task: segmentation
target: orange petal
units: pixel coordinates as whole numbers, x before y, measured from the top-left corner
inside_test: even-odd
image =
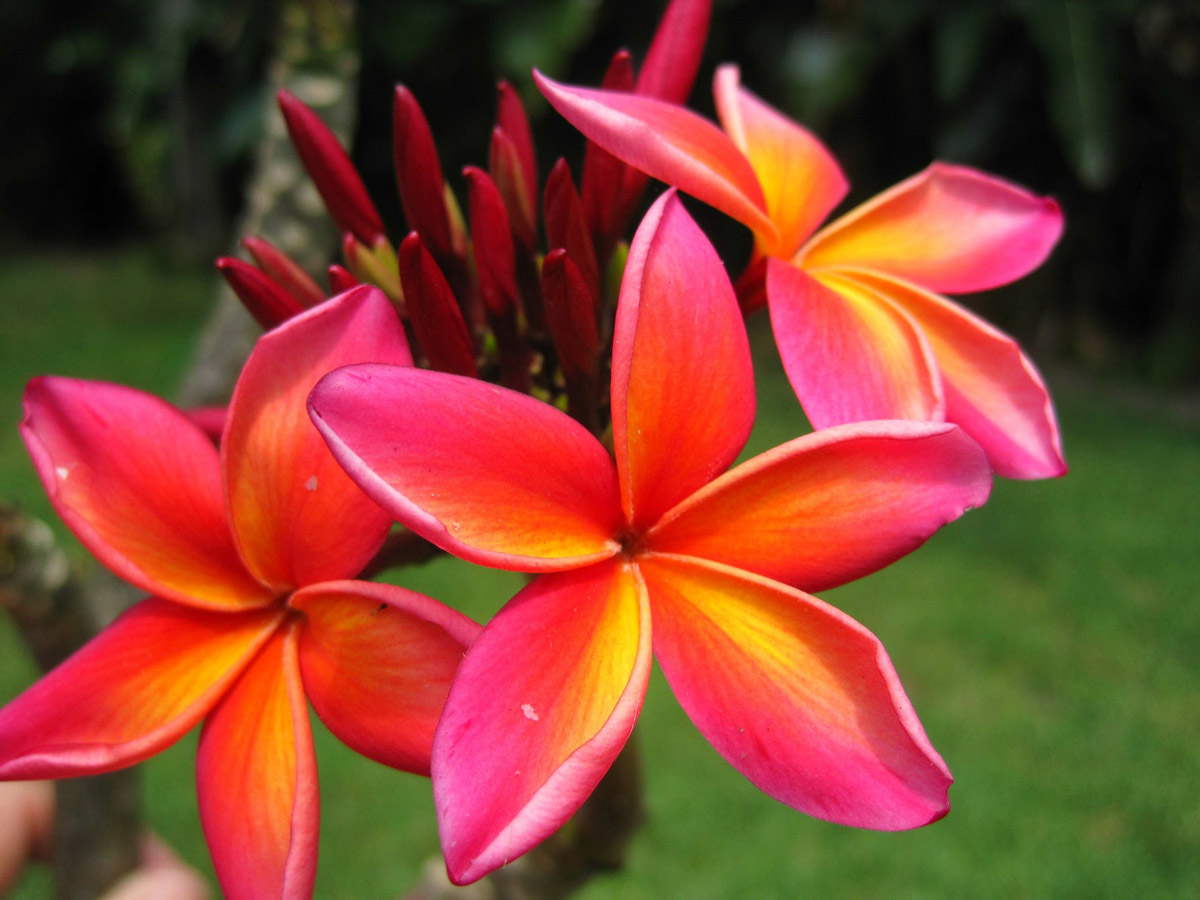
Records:
[[[259,340],[241,375],[232,398],[222,453],[231,517],[240,553],[251,571],[280,592],[305,584],[357,574],[379,547],[390,525],[388,516],[354,485],[333,458],[308,417],[306,398],[320,377],[338,366],[361,362],[412,363],[400,321],[380,290],[361,286],[301,314]]]
[[[991,472],[981,449],[958,428],[950,424],[886,421],[832,427],[796,439],[743,463],[681,503],[645,536],[644,544],[649,550],[711,559],[809,591],[823,590],[871,573],[916,549],[944,524],[985,503],[991,487]]]
[[[1013,339],[955,303],[910,284],[866,271],[845,273],[847,277],[878,293],[914,319],[931,346],[945,391],[945,419],[959,425],[983,447],[996,473],[1004,477],[1031,479],[1062,476],[1068,470],[1062,454],[1059,428],[1050,397],[1038,370]]]
[[[406,526],[451,553],[479,564],[521,571],[542,571],[573,568],[613,556],[620,548],[616,540],[621,518],[615,468],[603,446],[583,427],[552,406],[522,394],[473,379],[404,367],[355,365],[330,374],[314,390],[310,402],[313,418],[348,473],[385,509]]]
[[[227,900],[257,900],[268,896],[297,900],[312,897],[317,858],[319,803],[316,766],[307,708],[298,665],[296,626],[278,632],[205,722],[198,749],[197,780],[201,820],[221,887]]]
[[[299,657],[305,690],[319,716],[338,738],[356,751],[386,765],[428,776],[433,734],[451,682],[466,649],[481,629],[475,622],[428,597],[395,586],[357,581],[321,583],[294,593],[289,605],[305,614],[305,623],[300,633]]]
[[[566,86],[547,78],[535,69],[534,80],[551,105],[586,137],[617,158],[723,211],[772,243],[778,240],[773,223],[767,215],[763,193],[750,163],[718,127],[681,106],[639,94]]]
[[[666,510],[726,469],[744,445],[753,423],[755,407],[752,365],[743,321],[730,281],[714,249],[673,192],[663,196],[650,209],[634,237],[623,276],[613,340],[611,400],[614,444],[623,505],[628,523],[636,529],[648,527]]]
[[[815,277],[790,264],[774,259],[768,261],[767,294],[772,325],[785,371],[810,421],[816,429],[854,421],[898,418],[940,421],[945,413],[942,387],[933,354],[919,328],[904,312],[858,284],[830,271]]]
[[[1045,260],[1061,234],[1064,219],[1054,199],[1038,196],[1008,182],[966,167],[937,163],[858,207],[820,231],[800,253],[795,261],[809,271],[829,267],[862,267],[914,282],[927,290],[949,293],[973,292],[1008,283],[1030,272]]]
[[[638,563],[647,583],[654,625],[654,651],[668,682],[690,718],[724,758],[768,795],[816,817],[843,824],[885,830],[911,829],[941,818],[948,810],[949,771],[927,738],[882,646],[870,632],[844,614],[805,594],[731,568],[690,560],[643,556]]]
[[[215,613],[152,598],[134,605],[91,641],[0,711],[0,779],[55,778],[106,772],[141,761],[167,747],[193,727],[214,706],[246,664],[277,627],[281,617],[278,611]]]
[[[714,96],[721,125],[753,166],[765,198],[767,212],[778,232],[777,242],[760,248],[766,256],[790,257],[846,195],[849,185],[838,163],[824,145],[812,134],[739,85],[739,71],[736,65],[723,65],[717,69],[714,79]]]
[[[586,799],[626,742],[640,710],[650,670],[650,622],[641,583],[629,565],[609,561],[586,569],[539,577],[520,593],[487,626],[468,652],[453,686],[434,741],[433,788],[448,872],[455,883],[470,883],[527,851],[555,831]]]
[[[272,601],[273,593],[253,579],[239,559],[231,539],[223,501],[218,453],[210,440],[186,415],[161,399],[127,387],[61,378],[37,378],[30,382],[25,395],[25,418],[20,429],[45,489],[60,516],[94,555],[122,578],[155,595],[198,606],[225,609],[258,606]]]

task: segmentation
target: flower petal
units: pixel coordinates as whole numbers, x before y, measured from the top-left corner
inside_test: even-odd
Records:
[[[950,293],[972,292],[1006,284],[1030,272],[1044,261],[1062,233],[1063,217],[1054,199],[1038,196],[1008,182],[967,167],[938,163],[885,191],[827,226],[802,250],[796,261],[806,269],[846,266],[871,269],[913,282],[928,290]]]
[[[813,597],[737,570],[695,560],[654,556],[638,560],[649,593],[654,625],[654,650],[668,682],[690,718],[724,758],[768,795],[818,818],[853,826],[890,830],[918,827],[942,817],[948,810],[949,771],[928,740],[881,644],[865,627]]]
[[[306,397],[320,377],[338,366],[361,362],[412,364],[400,320],[380,290],[362,286],[315,307],[261,338],[245,366],[234,391],[222,452],[230,515],[240,554],[254,575],[280,591],[323,580],[355,575],[378,549],[389,528],[389,519],[342,471],[307,416]]]
[[[981,449],[955,425],[888,420],[833,427],[795,439],[743,463],[681,503],[646,535],[643,543],[649,550],[714,560],[812,592],[833,587],[878,570],[920,546],[942,525],[985,503],[991,488],[991,472]]]
[[[753,424],[755,408],[752,364],[744,325],[731,284],[714,249],[673,192],[662,196],[650,209],[634,237],[623,276],[613,340],[611,401],[614,445],[623,506],[629,524],[637,529],[650,526],[663,512],[726,469],[744,445]]]
[[[567,86],[547,78],[535,69],[532,77],[550,104],[586,137],[617,158],[723,211],[770,242],[778,241],[774,225],[767,215],[763,194],[750,163],[718,127],[681,106],[634,93]]]
[[[955,303],[907,283],[868,272],[846,272],[846,276],[897,305],[916,322],[932,348],[943,384],[946,420],[958,424],[983,447],[995,472],[1003,477],[1031,479],[1062,476],[1068,470],[1062,454],[1059,429],[1051,400],[1038,370],[1013,339]]]
[[[686,102],[691,91],[701,61],[711,15],[711,0],[671,0],[659,24],[638,75],[636,89],[639,94],[651,96],[681,104]]]
[[[157,397],[123,386],[61,378],[35,378],[27,387],[21,432],[43,484],[57,512],[91,552],[120,577],[154,595],[193,605],[225,609],[251,607],[270,603],[273,594],[250,576],[236,553],[224,510],[218,452],[209,438],[179,410]]]
[[[826,147],[811,133],[739,85],[739,67],[727,64],[719,67],[714,78],[714,97],[722,127],[751,163],[764,194],[767,212],[778,231],[778,243],[761,248],[766,255],[790,257],[846,195],[849,185],[839,165]]]
[[[470,883],[527,851],[555,831],[585,801],[626,742],[640,711],[650,671],[650,624],[642,587],[630,565],[609,561],[586,569],[538,578],[514,598],[481,633],[460,668],[434,739],[433,789],[448,872],[456,884]]]
[[[569,569],[610,557],[619,551],[620,510],[615,469],[607,451],[586,429],[550,405],[513,391],[459,376],[401,367],[353,366],[332,373],[320,382],[309,400],[313,419],[349,475],[398,521],[445,550],[478,564],[522,571]]]
[[[92,640],[0,711],[0,779],[55,778],[106,772],[141,761],[167,747],[193,727],[210,710],[282,619],[278,611],[216,613],[152,598],[134,605]]]
[[[785,371],[810,421],[816,429],[856,421],[897,418],[940,421],[945,413],[942,386],[932,352],[918,327],[903,311],[845,278],[826,272],[817,278],[783,261],[768,260],[767,293],[772,326]]]
[[[326,582],[299,590],[291,597],[290,606],[304,613],[305,623],[300,633],[299,659],[306,693],[321,719],[339,739],[358,752],[383,764],[428,776],[433,734],[452,680],[465,651],[481,629],[475,622],[426,596],[390,585],[356,581]]]
[[[227,900],[254,900],[265,897],[299,900],[312,897],[317,855],[319,804],[316,766],[307,707],[297,661],[297,627],[293,626],[276,634],[205,722],[198,747],[197,779],[200,816],[217,875]]]

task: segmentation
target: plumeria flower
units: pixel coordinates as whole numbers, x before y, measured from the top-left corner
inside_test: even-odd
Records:
[[[755,411],[751,358],[735,294],[714,250],[672,191],[654,204],[634,238],[619,298],[613,346],[611,397],[615,458],[582,426],[548,404],[500,387],[448,374],[385,366],[350,366],[323,378],[309,400],[314,419],[351,477],[404,524],[450,552],[478,564],[542,574],[503,608],[472,645],[452,689],[434,741],[433,780],[441,837],[451,879],[468,883],[530,849],[564,823],[598,783],[629,736],[642,704],[653,654],[693,722],[725,758],[767,794],[816,816],[852,825],[895,830],[926,824],[946,813],[950,773],[928,740],[879,641],[859,624],[801,590],[831,587],[873,571],[914,549],[943,524],[987,499],[992,477],[980,449],[956,427],[942,423],[872,422],[832,429],[787,443],[726,472],[748,437]]]
[[[88,548],[119,576],[151,594],[0,712],[0,779],[39,779],[101,773],[139,762],[170,745],[203,719],[196,767],[200,813],[219,879],[227,898],[310,897],[314,884],[318,835],[318,788],[307,701],[334,734],[355,750],[386,765],[427,774],[433,731],[455,670],[479,626],[430,598],[397,587],[350,580],[379,549],[391,521],[343,474],[308,419],[304,398],[321,375],[342,364],[364,361],[410,364],[409,351],[393,309],[378,290],[362,287],[298,315],[260,340],[236,385],[220,450],[184,414],[158,398],[124,386],[59,378],[36,378],[27,389],[22,432],[54,507]]]
[[[715,73],[714,94],[723,131],[685,108],[649,97],[561,85],[535,72],[535,79],[550,103],[588,138],[626,162],[709,203],[751,228],[756,238],[755,258],[748,269],[751,284],[763,278],[773,327],[787,375],[815,428],[869,419],[892,418],[956,422],[983,447],[997,474],[1015,478],[1055,477],[1066,472],[1053,406],[1038,371],[1011,338],[941,295],[981,291],[1018,279],[1042,263],[1061,235],[1062,217],[1056,202],[972,169],[937,162],[817,231],[818,226],[845,196],[849,185],[835,159],[813,135],[740,86],[738,68],[726,64]]]

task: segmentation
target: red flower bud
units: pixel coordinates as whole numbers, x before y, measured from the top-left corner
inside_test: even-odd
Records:
[[[623,229],[625,223],[617,221],[623,174],[628,166],[589,140],[586,146],[581,179],[582,201],[588,223],[602,256],[607,256],[605,249],[612,244]],[[621,50],[614,55],[602,83],[602,87],[609,90],[632,91],[635,83],[631,58],[627,51]]]
[[[513,240],[507,212],[499,190],[487,173],[475,167],[468,166],[462,171],[468,181],[470,230],[473,244],[481,296],[487,309],[494,315],[501,315],[518,304],[519,296],[516,284]]]
[[[398,251],[399,269],[409,320],[418,344],[426,355],[432,368],[441,371],[472,377],[477,376],[474,347],[457,301],[445,277],[432,256],[425,248],[418,233],[414,231],[403,240]]]
[[[358,286],[360,283],[347,269],[340,265],[336,264],[331,264],[328,269],[328,276],[331,290],[331,294],[337,294]]]
[[[528,186],[516,145],[501,127],[497,125],[492,132],[489,154],[489,170],[505,205],[514,234],[518,242],[527,253],[532,252],[536,241],[536,214],[532,193]]]
[[[565,373],[569,375],[577,373],[591,373],[599,343],[592,290],[564,249],[555,249],[545,256],[542,268],[542,292],[547,321]]]
[[[341,230],[351,232],[362,242],[370,244],[385,231],[383,223],[347,153],[330,130],[311,109],[289,92],[280,90],[278,99],[292,142],[323,200],[330,215]]]
[[[221,257],[216,262],[216,266],[234,292],[246,308],[264,329],[269,330],[296,314],[302,312],[304,308],[296,299],[264,272],[244,261],[229,257]]]
[[[393,114],[393,149],[396,178],[401,201],[409,228],[418,232],[435,257],[445,262],[454,252],[444,195],[444,176],[438,159],[435,142],[426,118],[412,93],[401,84],[395,87]]]
[[[578,268],[584,280],[592,289],[594,299],[600,296],[599,271],[592,239],[583,210],[583,205],[577,192],[567,163],[561,158],[552,169],[547,179],[544,195],[544,216],[548,248],[563,248]]]
[[[505,81],[501,80],[498,84],[497,126],[510,141],[520,168],[524,189],[523,211],[528,210],[530,233],[536,235],[537,196],[539,181],[535,146],[527,115],[519,94]],[[527,245],[532,248],[533,240]]]
[[[242,239],[241,243],[254,259],[258,267],[266,273],[282,287],[298,302],[305,307],[310,307],[325,299],[326,295],[313,278],[288,256],[264,239],[253,236],[247,236]]]

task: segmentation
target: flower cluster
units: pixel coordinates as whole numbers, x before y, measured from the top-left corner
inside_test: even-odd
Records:
[[[395,170],[410,234],[394,244],[346,153],[312,112],[286,93],[279,100],[297,150],[344,236],[344,264],[329,271],[332,296],[264,239],[245,240],[257,266],[225,258],[218,267],[267,331],[245,365],[215,446],[188,416],[156,398],[119,386],[45,377],[29,384],[22,433],[55,509],[103,564],[150,595],[0,713],[0,778],[44,778],[103,772],[144,760],[203,720],[198,762],[201,819],[227,897],[310,897],[315,873],[318,796],[307,704],[347,746],[395,768],[431,775],[443,850],[454,882],[474,881],[545,840],[583,804],[631,735],[656,658],[682,707],[720,754],[766,794],[818,818],[873,829],[914,828],[945,815],[951,775],[924,732],[881,643],[864,627],[810,594],[869,574],[917,548],[940,527],[987,500],[993,474],[1032,479],[1065,472],[1050,401],[1037,372],[1012,340],[939,294],[979,290],[1019,278],[1047,256],[1062,228],[1055,202],[970,169],[939,163],[819,230],[848,187],[836,162],[815,137],[740,87],[736,68],[721,66],[714,82],[723,131],[685,109],[707,31],[708,2],[672,0],[640,72],[618,52],[600,90],[565,86],[534,73],[548,100],[589,139],[579,188],[561,159],[541,189],[530,123],[515,91],[502,83],[487,170],[466,167],[467,215],[444,178],[429,126],[410,91],[395,90]],[[359,579],[397,521],[409,536],[476,564],[530,573],[533,579],[483,628],[432,598]],[[743,319],[766,302],[788,375],[816,430],[734,466],[755,418],[754,373]],[[736,284],[673,188],[650,205],[628,246],[621,243],[650,175],[711,204],[753,229],[756,249]]]

